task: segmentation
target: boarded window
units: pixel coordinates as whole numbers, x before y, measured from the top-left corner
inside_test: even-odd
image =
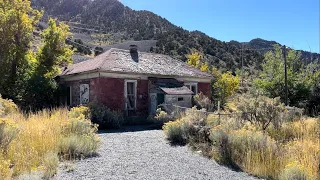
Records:
[[[128,82],[127,85],[127,91],[128,105],[128,109],[135,109],[135,84],[132,82]]]
[[[89,84],[81,84],[80,87],[80,104],[84,104],[85,105],[89,103],[89,94],[90,96],[89,92],[90,92],[89,88]]]

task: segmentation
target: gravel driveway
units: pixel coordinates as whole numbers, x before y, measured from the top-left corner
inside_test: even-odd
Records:
[[[153,179],[157,180],[182,179],[230,179],[234,180],[239,179],[257,179],[242,172],[236,172],[219,165],[214,161],[192,152],[188,147],[170,146],[165,139],[164,133],[160,130],[143,130],[132,127],[128,127],[122,131],[112,131],[98,134],[102,140],[102,145],[98,152],[100,156],[75,162],[75,169],[69,172],[61,167],[56,177],[58,179],[98,179],[141,179],[149,180]]]

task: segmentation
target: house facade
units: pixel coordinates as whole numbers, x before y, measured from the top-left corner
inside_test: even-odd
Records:
[[[128,115],[144,115],[155,112],[159,104],[174,104],[185,107],[192,107],[192,96],[201,92],[210,98],[211,92],[210,84],[212,76],[193,67],[188,65],[184,61],[177,60],[165,55],[150,53],[138,52],[136,46],[130,46],[129,50],[115,49],[111,49],[95,58],[66,67],[60,76],[60,81],[68,90],[68,95],[66,99],[67,104],[71,106],[84,105],[93,102],[105,104],[109,109],[123,111]]]

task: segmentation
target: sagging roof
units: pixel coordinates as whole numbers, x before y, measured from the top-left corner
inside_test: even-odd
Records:
[[[183,87],[169,88],[160,87],[160,89],[164,92],[169,95],[192,95],[194,94],[190,89],[185,86],[181,86]]]
[[[126,73],[145,74],[152,75],[175,76],[187,77],[206,78],[211,78],[212,76],[208,73],[204,72],[189,65],[182,61],[174,59],[171,57],[166,55],[150,53],[140,52],[136,53],[132,53],[128,50],[116,49],[112,48],[104,53],[92,59],[72,65],[64,69],[60,76],[65,76],[94,71],[109,72]]]

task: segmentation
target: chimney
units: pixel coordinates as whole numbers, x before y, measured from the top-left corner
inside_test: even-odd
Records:
[[[130,45],[130,53],[137,53],[138,51],[138,46],[136,45]]]

